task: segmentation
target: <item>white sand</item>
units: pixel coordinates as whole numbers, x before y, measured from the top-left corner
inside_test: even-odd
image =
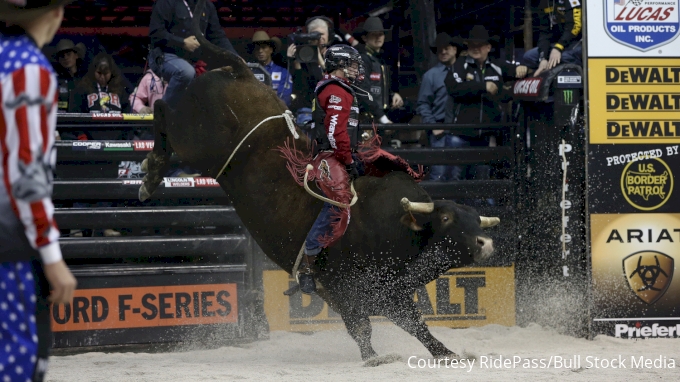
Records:
[[[493,325],[467,329],[432,328],[433,334],[453,351],[477,357],[471,371],[447,368],[441,362],[441,368],[411,369],[408,364],[409,357],[416,356],[411,362],[415,367],[418,358],[431,360],[430,355],[416,339],[392,325],[374,325],[373,334],[374,349],[381,355],[394,354],[401,356],[401,360],[375,367],[363,367],[357,346],[345,331],[324,331],[309,335],[284,332],[272,332],[270,340],[235,347],[156,354],[140,353],[90,353],[72,356],[52,357],[47,378],[50,382],[101,381],[286,381],[304,382],[337,381],[398,381],[407,380],[440,381],[527,381],[531,380],[608,381],[680,380],[680,339],[651,339],[638,341],[599,336],[592,341],[565,336],[536,325],[524,328]],[[541,369],[521,368],[522,363],[533,359],[539,366],[542,358],[546,364],[552,356],[572,357],[581,355],[581,368],[547,368]],[[523,361],[515,368],[498,368],[480,367],[480,360],[489,356],[513,359],[516,355]],[[622,359],[626,369],[602,368],[586,368],[589,355],[592,362],[595,358]],[[637,361],[642,357],[669,365],[674,362],[675,368],[637,368],[631,363],[631,355]]]

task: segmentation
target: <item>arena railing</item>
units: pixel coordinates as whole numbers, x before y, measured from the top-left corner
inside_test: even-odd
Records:
[[[436,182],[425,180],[420,183],[433,199],[477,200],[476,208],[484,215],[500,216],[504,221],[516,220],[517,202],[522,188],[518,184],[522,170],[522,146],[517,144],[517,124],[456,125],[452,124],[392,124],[375,126],[377,130],[409,131],[443,129],[459,135],[473,135],[490,132],[504,135],[509,145],[494,147],[438,148],[384,148],[413,164],[432,165],[456,165],[499,164],[503,170],[501,179]],[[141,179],[111,179],[115,176],[84,179],[78,174],[86,164],[123,161],[142,161],[153,148],[153,141],[57,141],[58,175],[64,174],[66,168],[77,169],[54,181],[54,199],[61,201],[75,201],[136,200]],[[173,219],[157,218],[160,210],[154,207],[146,209],[134,208],[135,213],[130,213],[131,208],[111,208],[80,211],[73,209],[57,209],[57,220],[63,228],[103,227],[90,221],[95,218],[111,227],[137,227],[139,221],[150,221],[143,226],[156,226],[150,222],[165,223],[160,226],[194,226],[194,222],[169,222]],[[154,118],[150,115],[120,114],[58,114],[58,130],[123,131],[134,129],[152,131]],[[226,195],[212,178],[187,179],[162,182],[152,197],[152,202],[173,199],[191,199],[216,204],[228,203]],[[202,206],[201,226],[220,226],[221,206]],[[98,258],[115,257],[128,252],[121,239],[96,239],[113,247],[99,252]],[[84,242],[78,239],[72,243],[67,239],[64,243],[66,258],[80,258],[87,255]],[[164,244],[162,237],[145,241],[147,248],[157,248],[159,253],[181,253],[184,241],[174,242],[177,251],[168,250],[174,245]],[[197,240],[204,249],[200,252],[207,255],[220,246],[205,243],[234,243],[233,238],[224,236],[207,241]],[[508,239],[507,245],[514,248],[517,234],[514,230],[515,223],[497,229],[497,233]],[[361,135],[373,129],[374,125],[362,125],[351,133],[353,140],[360,139]],[[497,205],[487,206],[485,199],[494,199]],[[180,214],[188,207],[178,207],[174,213]],[[172,206],[160,214],[173,214]],[[178,162],[174,155],[170,162]],[[229,214],[238,219],[231,210]]]

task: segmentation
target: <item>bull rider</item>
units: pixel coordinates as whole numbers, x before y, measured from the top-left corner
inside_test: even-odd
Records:
[[[316,87],[313,105],[313,116],[312,133],[315,140],[314,163],[319,170],[319,184],[322,192],[328,197],[343,203],[348,203],[351,196],[350,183],[359,176],[358,163],[352,156],[348,126],[357,126],[359,110],[354,90],[364,71],[361,56],[354,48],[346,45],[337,45],[328,48],[325,54],[325,74]],[[317,255],[341,237],[349,221],[349,208],[340,208],[325,202],[322,209],[305,239],[304,255],[298,273],[300,289],[303,293],[310,294],[316,292],[313,267]]]

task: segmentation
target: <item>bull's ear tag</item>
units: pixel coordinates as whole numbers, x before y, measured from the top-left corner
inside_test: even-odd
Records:
[[[414,216],[409,212],[409,213],[403,215],[400,219],[401,224],[405,225],[406,226],[410,229],[414,231],[422,231],[423,227],[418,224]]]

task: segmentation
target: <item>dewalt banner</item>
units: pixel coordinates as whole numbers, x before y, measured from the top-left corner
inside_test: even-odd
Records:
[[[466,327],[496,324],[511,326],[515,324],[515,292],[514,267],[492,267],[488,268],[460,268],[451,270],[433,282],[417,290],[414,298],[427,324],[431,326]],[[303,332],[344,328],[341,318],[317,295],[305,295],[298,293],[289,297],[283,295],[284,291],[294,285],[295,280],[283,270],[264,271],[265,310],[271,330],[281,330]],[[389,322],[385,317],[371,317],[372,322]]]
[[[607,144],[680,143],[680,58],[644,58],[640,59],[622,58],[590,58],[588,62],[590,144]]]

